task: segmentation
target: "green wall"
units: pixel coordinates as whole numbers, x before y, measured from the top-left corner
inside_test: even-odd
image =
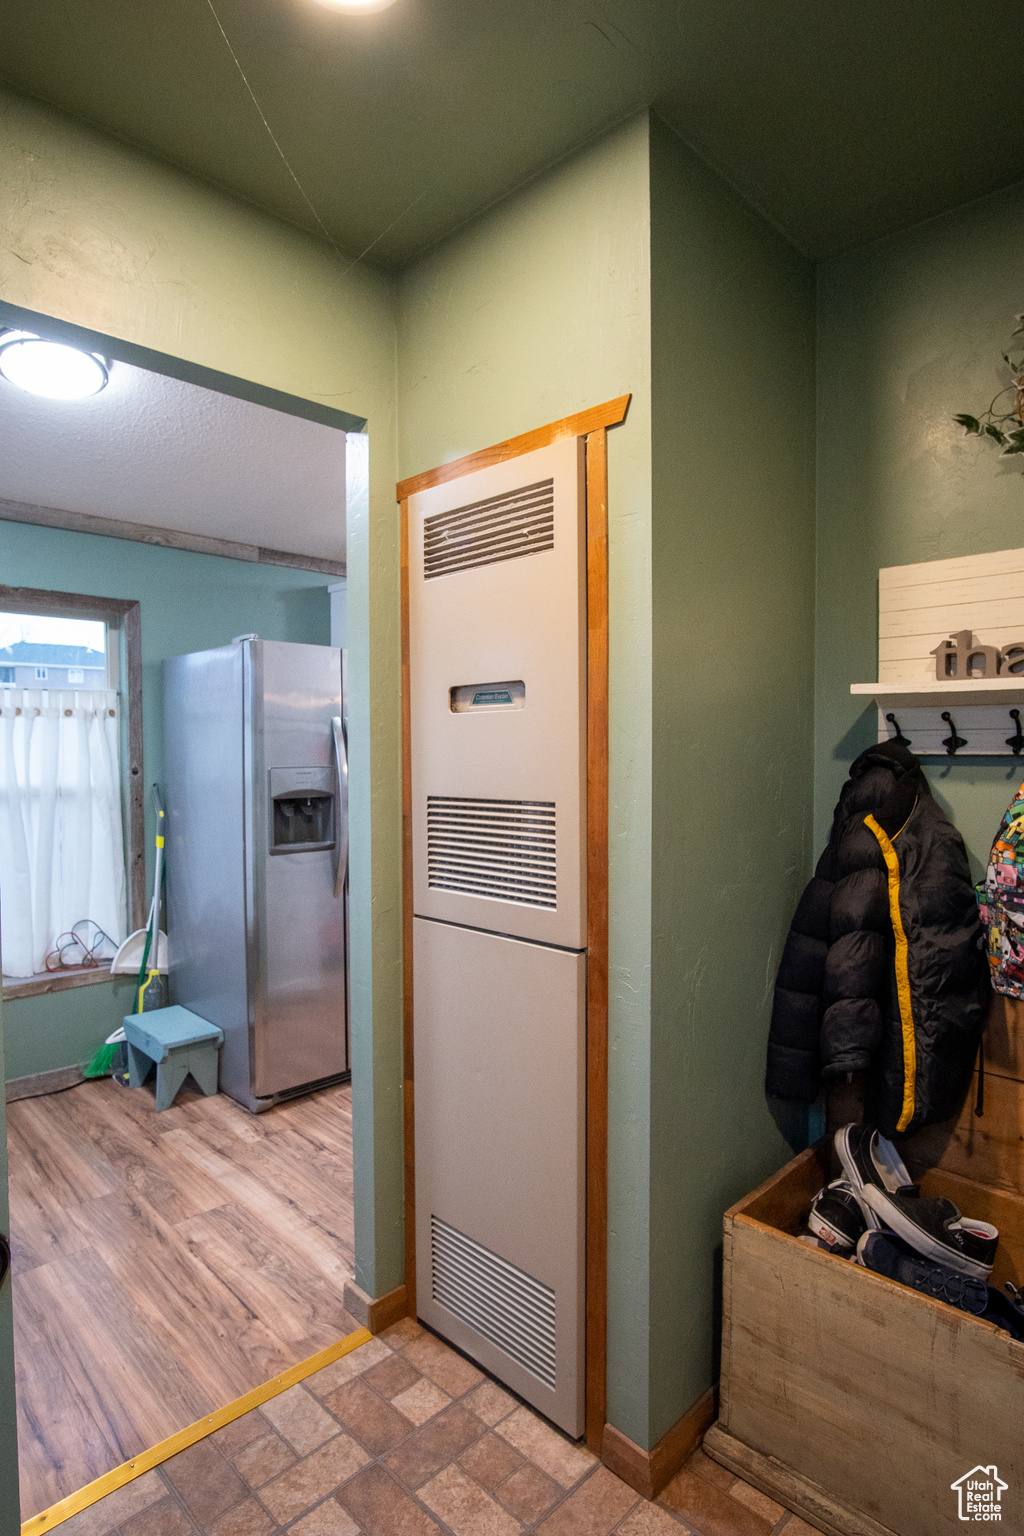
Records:
[[[399,293],[399,375],[400,473],[408,475],[629,391],[634,395],[626,423],[609,432],[610,702],[610,884],[609,1357],[610,1417],[635,1441],[643,1438],[647,1400],[649,1152],[651,605],[649,208],[648,127],[645,115],[558,167],[439,248],[405,275]]]
[[[350,458],[349,573],[357,1280],[378,1295],[402,1279],[400,843],[398,557],[394,480],[629,390],[634,398],[626,424],[610,433],[611,910],[609,1419],[638,1444],[651,1445],[712,1379],[715,1254],[723,1208],[788,1154],[761,1099],[764,1040],[778,948],[850,761],[874,734],[848,683],[875,676],[878,566],[1023,544],[1018,473],[952,427],[948,417],[989,399],[1017,309],[1024,194],[1014,190],[818,269],[816,343],[812,271],[665,128],[643,115],[545,174],[419,261],[394,284],[206,187],[26,101],[0,96],[0,298],[369,417],[369,464]],[[190,647],[271,625],[250,613],[261,602],[290,633],[328,622],[324,580],[293,573],[242,600],[254,568],[215,561],[246,614]],[[982,855],[1016,776],[1005,763],[937,765],[932,781]],[[70,588],[125,594],[123,563],[89,576],[76,558]],[[76,535],[84,545],[193,561],[209,559]],[[24,1074],[16,1009],[5,1009],[13,1076]],[[16,541],[67,537],[9,525],[3,536]],[[11,574],[3,579],[56,586],[53,570]],[[817,415],[817,545],[811,501]],[[82,1017],[109,989],[80,992]]]
[[[714,1271],[724,1208],[790,1155],[762,1100],[770,975],[808,859],[812,770],[814,271],[661,125],[643,116],[556,169],[434,252],[404,277],[399,298],[400,471],[412,473],[629,389],[634,393],[627,424],[610,432],[611,962],[609,1132],[609,1420],[642,1446],[656,1441],[712,1382]]]
[[[717,1332],[713,1322],[723,1211],[792,1155],[764,1103],[763,1078],[773,976],[807,863],[811,827],[814,556],[814,269],[693,155],[673,132],[653,121],[651,175],[653,534],[653,794],[650,1217],[650,1405],[645,1444],[655,1442],[713,1381]]]
[[[966,437],[951,419],[956,412],[980,412],[1007,379],[1000,360],[1024,303],[1021,251],[1024,240],[1024,188],[1016,187],[818,268],[818,480],[816,688],[816,849],[825,844],[834,804],[852,758],[877,737],[875,706],[850,698],[849,684],[877,678],[877,574],[880,567],[1024,546],[1024,484],[1017,460],[1000,460],[997,448]],[[976,873],[980,872],[1003,811],[1024,771],[1018,762],[980,760],[932,761],[927,770],[934,791],[965,836]]]
[[[0,89],[0,295],[5,301],[368,418],[374,442],[373,486],[384,505],[394,496],[394,334],[390,280],[331,251],[325,244],[36,102]]]
[[[147,797],[147,861],[151,878],[153,823],[149,786],[162,780],[164,730],[162,662],[168,657],[225,644],[238,634],[255,632],[263,638],[329,645],[330,637],[328,576],[127,541],[0,521],[0,565],[6,584],[141,601],[144,775]],[[7,1078],[11,1079],[87,1061],[132,1005],[132,982],[127,978],[50,995],[9,1000],[4,1011]]]

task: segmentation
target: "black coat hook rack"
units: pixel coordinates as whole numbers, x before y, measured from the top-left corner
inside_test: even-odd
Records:
[[[895,729],[895,735],[892,739],[899,745],[909,748],[911,744],[911,738],[905,736],[902,732],[898,720],[893,712],[888,712],[885,717],[888,723],[892,725]]]
[[[959,736],[956,729],[955,723],[949,711],[942,711],[941,719],[949,725],[951,733],[949,737],[943,739],[942,745],[946,747],[947,755],[955,755],[958,749],[967,745],[967,739]]]
[[[1015,734],[1006,739],[1006,743],[1012,750],[1014,756],[1019,756],[1024,746],[1024,734],[1021,729],[1021,714],[1019,708],[1011,708],[1008,713],[1015,724]]]

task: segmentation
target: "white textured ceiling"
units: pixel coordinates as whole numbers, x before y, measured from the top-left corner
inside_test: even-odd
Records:
[[[114,361],[106,389],[83,401],[54,401],[30,395],[0,376],[0,498],[241,542],[339,561],[345,560],[345,434],[339,430]]]

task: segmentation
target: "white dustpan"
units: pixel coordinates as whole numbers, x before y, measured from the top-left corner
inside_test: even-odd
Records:
[[[141,967],[148,929],[144,928],[131,933],[118,949],[111,963],[111,974],[129,974],[137,977]],[[159,934],[158,947],[158,963],[156,968],[162,974],[168,974],[167,934],[161,930]],[[153,969],[151,959],[147,969]]]

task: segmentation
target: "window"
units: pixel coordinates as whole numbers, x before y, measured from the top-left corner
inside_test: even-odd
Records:
[[[143,918],[141,680],[138,603],[0,586],[0,891],[2,958],[5,996],[60,989],[109,974],[100,962]],[[109,937],[107,943],[96,943],[100,930]],[[66,940],[73,931],[83,944]]]

